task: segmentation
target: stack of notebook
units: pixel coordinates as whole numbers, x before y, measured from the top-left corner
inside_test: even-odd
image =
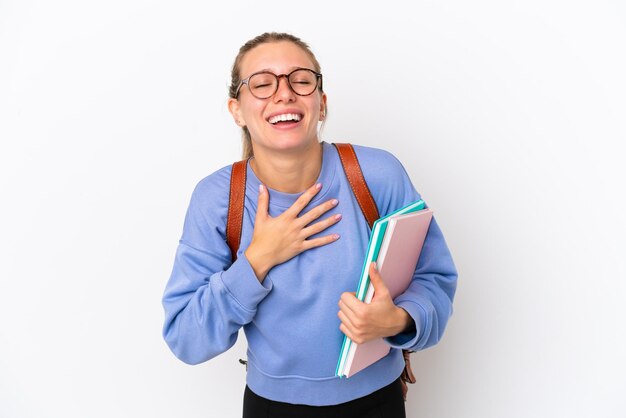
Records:
[[[377,220],[373,226],[366,256],[356,293],[357,298],[366,303],[370,303],[374,295],[374,289],[370,282],[369,273],[370,263],[375,262],[382,278],[388,288],[392,298],[396,297],[406,290],[412,280],[432,217],[432,210],[425,208],[425,202],[419,200]],[[381,338],[358,345],[345,335],[335,374],[340,377],[349,377],[387,355],[391,347]]]

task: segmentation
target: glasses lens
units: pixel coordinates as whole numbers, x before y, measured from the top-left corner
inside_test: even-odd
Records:
[[[254,96],[258,98],[267,98],[274,94],[276,90],[277,84],[277,78],[273,74],[269,73],[259,73],[250,77],[248,84],[249,89]]]
[[[289,83],[296,94],[304,96],[312,94],[315,90],[317,86],[317,77],[315,73],[309,70],[302,69],[292,72],[289,76]]]

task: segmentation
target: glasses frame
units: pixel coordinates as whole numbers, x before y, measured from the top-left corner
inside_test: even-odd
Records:
[[[297,95],[303,97],[311,95],[318,89],[323,92],[322,81],[322,74],[308,68],[299,67],[286,74],[282,74],[278,75],[270,71],[260,71],[252,74],[246,78],[241,80],[235,94],[235,98],[238,98],[241,89],[244,84],[248,86],[250,93],[254,97],[260,100],[264,100],[273,96],[278,90],[281,78],[285,77],[287,84],[292,92]],[[254,76],[260,74],[272,74],[277,80],[275,91],[269,96],[262,98],[257,97],[252,91],[249,86],[249,80]],[[297,93],[291,84],[289,77],[294,73],[301,70],[305,70],[311,72],[316,76],[316,85],[310,93],[306,94],[301,94]]]

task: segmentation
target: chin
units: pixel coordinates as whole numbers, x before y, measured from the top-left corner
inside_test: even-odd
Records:
[[[317,137],[313,137],[306,139],[301,136],[285,135],[268,141],[268,146],[277,150],[283,151],[298,150],[305,149],[320,142]]]

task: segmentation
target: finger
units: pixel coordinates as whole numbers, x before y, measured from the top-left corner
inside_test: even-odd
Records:
[[[325,213],[334,208],[339,203],[337,199],[332,199],[319,205],[304,214],[299,218],[303,226],[309,224],[320,217]]]
[[[340,331],[343,333],[354,342],[356,342],[354,334],[350,328],[345,325],[346,324],[341,323],[339,329],[340,327]]]
[[[354,329],[354,324],[353,326],[352,322],[346,313],[340,310],[337,315],[343,325],[347,328],[351,330]]]
[[[362,343],[366,342],[365,335],[357,329],[348,325],[341,323],[340,326],[340,330],[351,340],[355,343],[358,344],[362,344]]]
[[[294,218],[298,216],[302,211],[310,202],[316,194],[320,191],[322,186],[321,183],[317,183],[304,192],[292,205],[289,209],[287,209],[284,213]]]
[[[315,223],[310,226],[303,229],[302,231],[305,238],[307,238],[323,231],[324,230],[337,223],[341,220],[342,216],[340,213],[336,215],[332,216],[321,221]]]
[[[347,315],[353,315],[353,312],[343,300],[344,297],[343,294],[338,303],[338,304],[340,311]]]
[[[340,296],[339,306],[341,310],[351,317],[355,317],[359,315],[363,302],[358,299],[353,293],[345,292]]]
[[[257,204],[256,221],[265,219],[268,215],[269,201],[269,194],[266,187],[262,184],[259,185],[259,190]]]
[[[369,269],[369,273],[371,285],[374,287],[374,298],[377,294],[379,298],[380,297],[388,293],[388,289],[381,276],[378,270],[375,262],[371,262]]]
[[[389,297],[389,290],[382,277],[375,262],[371,262],[369,270],[370,282],[374,290],[374,294],[371,300],[384,298]]]
[[[309,240],[304,240],[303,245],[303,251],[322,246],[327,245],[336,241],[340,238],[340,234],[333,234],[325,236]]]

